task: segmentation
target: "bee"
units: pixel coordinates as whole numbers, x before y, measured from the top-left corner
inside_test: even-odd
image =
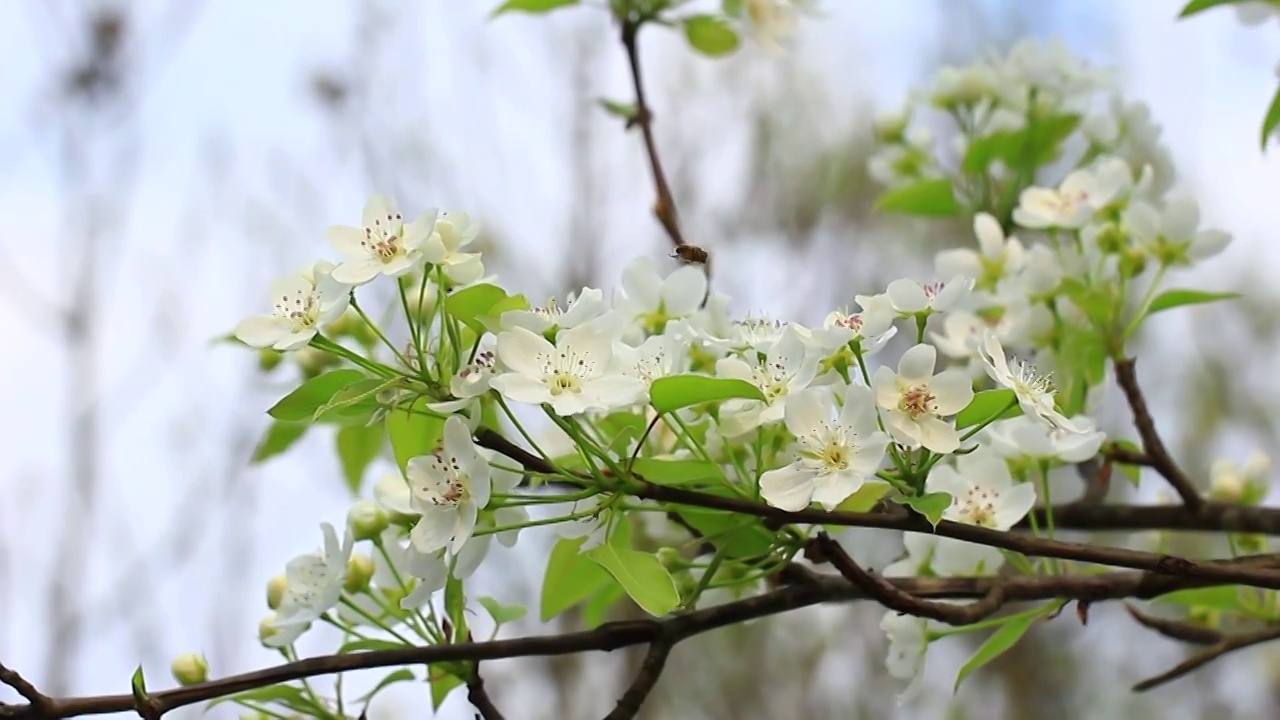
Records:
[[[709,257],[708,252],[704,249],[695,245],[685,244],[677,246],[669,256],[679,259],[685,263],[690,264],[707,264]]]

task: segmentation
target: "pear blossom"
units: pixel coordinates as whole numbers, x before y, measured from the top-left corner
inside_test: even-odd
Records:
[[[1053,427],[1071,432],[1080,432],[1079,428],[1055,409],[1055,388],[1049,376],[1038,374],[1034,367],[1025,361],[1016,360],[1012,369],[999,339],[993,330],[985,330],[980,354],[991,378],[1005,388],[1012,389],[1023,411],[1038,418]]]
[[[808,352],[799,330],[789,326],[763,356],[750,362],[738,357],[721,358],[716,365],[716,376],[741,379],[755,384],[763,394],[766,400],[732,399],[722,404],[720,432],[727,437],[735,437],[750,431],[761,425],[782,420],[787,396],[807,388],[816,376],[817,358]]]
[[[873,379],[873,387],[878,405],[887,411],[889,429],[896,441],[909,447],[924,447],[934,452],[949,453],[960,447],[959,435],[952,424],[941,419],[962,410],[974,396],[970,380],[963,370],[951,369],[933,375],[938,353],[932,345],[918,344],[905,352],[900,360],[897,372],[885,366],[878,368]]]
[[[344,577],[354,544],[354,538],[349,528],[340,546],[334,527],[325,522],[321,527],[324,538],[324,550],[296,557],[287,564],[285,573],[286,581],[284,592],[271,624],[278,630],[293,626],[301,627],[318,619],[337,604],[341,596]],[[297,636],[297,632],[282,632],[270,636],[263,642],[272,647],[281,647],[291,643]]]
[[[893,678],[908,682],[899,696],[899,702],[905,702],[917,696],[923,685],[924,668],[929,641],[927,634],[927,620],[916,616],[890,611],[881,619],[880,627],[886,634],[889,644],[885,667]]]
[[[1036,417],[1023,415],[993,423],[984,430],[984,436],[990,448],[1005,458],[1026,458],[1036,460],[1048,460],[1065,463],[1079,463],[1096,456],[1106,438],[1105,434],[1096,430],[1096,424],[1093,419],[1082,415],[1070,418],[1070,422],[1079,432],[1069,431],[1046,424]]]
[[[1256,450],[1250,454],[1242,465],[1225,458],[1215,460],[1210,467],[1210,485],[1208,493],[1210,499],[1222,502],[1239,503],[1251,505],[1260,501],[1267,491],[1271,461],[1267,455]]]
[[[1031,187],[1022,191],[1018,205],[1013,214],[1013,221],[1023,227],[1035,229],[1050,228],[1080,228],[1100,209],[1109,204],[1132,184],[1131,171],[1127,163],[1115,158],[1109,158],[1092,169],[1086,168],[1074,171],[1065,178],[1057,189]]]
[[[925,487],[928,492],[945,492],[953,497],[952,505],[943,512],[943,519],[1005,531],[1023,519],[1032,508],[1036,498],[1035,487],[1029,483],[1014,483],[1006,461],[988,448],[980,446],[975,452],[957,457],[955,467],[943,464],[934,467],[927,478]]]
[[[988,213],[977,213],[973,220],[974,233],[979,243],[979,251],[968,248],[949,249],[938,253],[935,259],[935,270],[940,277],[962,276],[976,279],[976,285],[992,288],[998,280],[1008,275],[1018,273],[1026,261],[1026,252],[1019,240],[1013,236],[1006,236],[998,221]]]
[[[851,385],[844,390],[842,405],[836,405],[836,397],[828,388],[817,388],[788,396],[785,402],[785,422],[789,431],[796,436],[796,459],[786,466],[765,472],[760,479],[761,497],[772,506],[791,511],[801,510],[816,501],[829,511],[862,487],[866,479],[874,474],[883,460],[889,436],[877,428],[874,399],[869,388]]]
[[[394,620],[388,607],[399,607],[406,596],[412,593],[429,595],[443,588],[447,582],[448,568],[441,551],[431,554],[419,553],[410,542],[401,535],[399,528],[388,528],[377,539],[378,552],[373,555],[374,571],[368,590],[350,597],[353,608],[339,607],[338,614],[344,621],[354,624],[372,624],[374,619],[384,621]]]
[[[410,538],[418,552],[430,553],[445,547],[455,555],[472,535],[479,509],[488,504],[491,490],[489,465],[478,452],[465,421],[456,415],[445,420],[443,447],[434,454],[410,458],[406,466],[406,474],[412,496],[411,503],[414,511],[422,517],[411,531]]]
[[[422,244],[421,251],[423,259],[427,262],[441,267],[450,281],[460,285],[467,285],[478,281],[485,273],[480,253],[461,253],[461,249],[472,242],[478,234],[479,226],[465,213],[442,213],[436,220],[432,231]]]
[[[234,335],[248,345],[258,348],[272,348],[279,351],[290,351],[305,347],[318,332],[320,327],[341,317],[349,303],[350,287],[334,280],[331,274],[334,267],[331,262],[320,261],[310,267],[275,281],[270,285],[269,294],[274,304],[270,314],[250,316],[236,325]]]
[[[794,34],[799,12],[812,11],[814,4],[814,0],[745,0],[745,15],[749,31],[755,40],[770,51],[777,52],[782,49],[782,43]]]
[[[974,279],[958,275],[945,282],[935,282],[922,284],[910,279],[900,279],[891,282],[885,290],[894,310],[900,315],[907,316],[923,313],[943,312],[953,308],[968,295],[974,285]],[[862,303],[863,297],[859,296],[858,301]]]
[[[639,378],[616,373],[613,366],[613,338],[608,330],[598,322],[560,331],[554,345],[544,337],[518,325],[502,332],[497,336],[497,357],[504,369],[490,380],[491,387],[512,401],[530,404],[549,404],[556,413],[563,416],[573,415],[592,410],[606,410],[628,406],[644,400],[645,385]]]
[[[734,321],[728,325],[727,330],[724,334],[713,334],[705,331],[699,334],[710,348],[722,352],[745,354],[752,352],[768,352],[771,347],[780,340],[790,328],[801,328],[796,325],[762,315],[754,316],[749,315],[745,319]]]
[[[1183,197],[1169,200],[1161,211],[1149,203],[1138,201],[1131,202],[1124,212],[1123,221],[1134,242],[1163,263],[1178,265],[1190,265],[1194,261],[1207,259],[1220,253],[1231,242],[1232,236],[1224,231],[1211,229],[1199,229],[1199,205],[1192,199]]]
[[[686,318],[696,313],[701,306],[707,291],[707,279],[704,269],[697,265],[684,265],[664,278],[660,276],[653,261],[644,255],[631,262],[623,271],[620,285],[613,295],[613,307],[622,320],[630,324],[623,337],[636,344],[645,334],[661,334],[669,322]]]
[[[456,374],[450,378],[450,394],[459,399],[479,397],[490,390],[490,382],[496,362],[496,356],[492,350],[478,351],[472,361],[460,368]]]
[[[535,333],[544,334],[553,329],[567,330],[601,318],[608,309],[603,298],[603,292],[598,289],[584,287],[580,293],[570,293],[566,299],[566,307],[562,309],[554,298],[550,298],[543,307],[538,307],[527,310],[513,310],[503,313],[501,317],[501,326],[505,331],[519,326]]]
[[[326,234],[330,244],[346,258],[332,271],[335,280],[352,285],[362,285],[381,275],[396,277],[411,271],[421,264],[423,247],[433,231],[437,213],[434,209],[420,215],[406,225],[394,199],[383,195],[373,195],[366,203],[362,216],[362,227],[331,226]]]
[[[829,313],[824,320],[822,327],[812,330],[808,338],[808,343],[818,354],[825,356],[857,340],[864,359],[878,352],[896,333],[898,329],[894,326],[895,312],[887,295],[862,296],[859,301],[861,311],[853,314],[840,309]]]
[[[678,355],[682,355],[673,338],[667,335],[655,335],[648,338],[637,347],[631,347],[622,343],[615,344],[615,365],[625,375],[636,378],[642,382],[646,393],[654,380],[677,373]]]

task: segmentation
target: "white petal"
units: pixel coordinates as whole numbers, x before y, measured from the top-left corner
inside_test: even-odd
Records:
[[[407,515],[414,514],[410,501],[411,495],[408,484],[399,473],[388,473],[379,478],[375,483],[373,491],[375,500],[384,508],[389,511]]]
[[[546,384],[529,376],[512,373],[507,373],[493,377],[490,382],[491,387],[503,396],[512,401],[527,404],[535,405],[550,402],[552,398],[550,391]]]
[[[638,403],[644,401],[647,391],[645,383],[636,378],[618,375],[612,375],[588,380],[582,382],[582,392],[587,395],[592,406],[602,410],[608,410]]]
[[[799,469],[793,465],[765,472],[760,479],[761,497],[769,504],[784,510],[793,512],[806,508],[811,502],[814,490],[812,474]]]
[[[840,415],[840,424],[849,428],[860,435],[868,434],[876,431],[876,402],[871,389],[864,386],[851,385],[846,388],[844,395],[844,400]]]
[[[417,551],[423,553],[433,553],[447,546],[452,538],[456,523],[456,513],[454,508],[443,506],[421,507],[422,517],[410,532],[410,540]]]
[[[333,279],[339,282],[354,286],[362,285],[370,281],[380,273],[382,266],[381,262],[371,259],[361,259],[359,260],[349,260],[337,266],[332,274]]]
[[[584,369],[584,377],[599,377],[607,371],[612,357],[613,339],[600,325],[588,323],[562,331],[557,339],[557,346],[563,350],[569,350],[585,362]]]
[[[705,296],[708,282],[704,270],[696,265],[685,265],[671,274],[662,285],[662,302],[668,315],[678,317],[690,314],[698,310]]]
[[[326,230],[326,237],[332,247],[345,258],[352,259],[366,259],[370,256],[367,248],[362,244],[367,239],[363,229],[346,226],[332,226]]]
[[[388,217],[392,217],[399,213],[396,201],[387,195],[374,194],[369,197],[362,211],[362,225],[366,227],[372,227],[377,223],[385,226]]]
[[[998,256],[1003,249],[1005,241],[1003,229],[993,215],[983,212],[975,215],[973,221],[973,229],[983,254],[990,257]]]
[[[630,304],[638,311],[651,311],[658,308],[664,284],[652,260],[646,256],[638,256],[623,270],[621,281],[621,290]]]
[[[543,365],[555,352],[555,347],[543,337],[523,327],[513,327],[497,335],[496,346],[496,357],[506,367],[525,376],[541,379],[544,374]]]
[[[814,481],[812,500],[820,504],[828,511],[834,510],[837,506],[852,494],[862,487],[866,479],[853,473],[845,472],[817,476]]]
[[[830,422],[831,415],[830,404],[830,390],[826,388],[816,388],[810,391],[802,392],[787,397],[785,401],[785,422],[789,431],[798,437],[802,437],[818,430]]]
[[[969,376],[962,370],[958,368],[953,368],[936,375],[929,384],[930,392],[934,397],[938,415],[945,416],[955,414],[969,404],[973,397],[972,382]]]
[[[237,338],[248,345],[257,348],[264,348],[269,347],[291,332],[292,325],[290,321],[273,316],[265,315],[256,315],[245,319],[237,324],[234,333]]]
[[[929,304],[928,298],[920,284],[910,279],[899,279],[889,283],[886,289],[886,294],[898,312],[909,314],[921,311],[927,308]]]
[[[902,381],[913,384],[927,381],[932,377],[936,362],[936,350],[932,345],[924,344],[918,344],[907,350],[901,358],[898,367],[898,375]]]
[[[603,299],[603,293],[600,289],[592,288],[584,288],[560,317],[560,326],[565,328],[575,327],[600,316],[606,309]]]
[[[995,509],[994,518],[996,529],[1001,530],[1007,530],[1026,516],[1031,509],[1035,502],[1036,494],[1034,486],[1030,483],[1021,483],[1001,493],[999,503]]]
[[[881,407],[887,409],[892,409],[898,406],[900,399],[897,383],[897,377],[893,370],[884,366],[879,366],[873,377],[873,387],[877,404]]]
[[[450,552],[456,555],[473,534],[478,514],[478,508],[474,502],[466,502],[459,506],[455,516],[455,524],[450,547]]]
[[[934,452],[946,454],[953,452],[959,448],[960,442],[958,433],[952,425],[935,417],[926,416],[918,419],[917,424],[917,440],[925,447]]]

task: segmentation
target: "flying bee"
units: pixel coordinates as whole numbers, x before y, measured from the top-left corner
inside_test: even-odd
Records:
[[[679,259],[687,264],[707,264],[709,257],[708,252],[704,249],[694,245],[687,244],[677,245],[670,255],[671,257]]]

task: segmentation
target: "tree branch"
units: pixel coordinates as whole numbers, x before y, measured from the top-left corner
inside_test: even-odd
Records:
[[[1134,358],[1125,358],[1115,361],[1117,383],[1121,388],[1133,413],[1135,426],[1139,434],[1148,464],[1166,479],[1188,507],[1194,509],[1198,508],[1204,501],[1192,482],[1172,458],[1162,441],[1137,380]]]
[[[1186,660],[1165,672],[1142,681],[1134,685],[1132,691],[1141,692],[1155,688],[1177,679],[1228,653],[1280,638],[1280,626],[1271,626],[1255,631],[1226,637],[1214,645],[1194,654]]]
[[[484,681],[480,673],[480,664],[477,660],[473,665],[471,673],[467,681],[468,699],[478,712],[481,720],[505,720],[503,715],[490,698],[485,687]],[[473,642],[470,634],[468,632],[468,642]]]
[[[681,232],[675,202],[662,166],[652,128],[653,115],[647,100],[642,77],[637,38],[642,21],[636,18],[623,18],[621,25],[621,40],[626,52],[636,101],[636,111],[635,122],[640,128],[654,183],[656,196],[653,212],[674,245],[678,248],[687,244]]]
[[[1124,605],[1129,614],[1140,624],[1168,638],[1201,645],[1211,645],[1223,641],[1224,635],[1221,631],[1186,622],[1152,616],[1141,611],[1131,603],[1126,602]]]
[[[661,638],[651,644],[636,676],[613,710],[606,716],[604,720],[630,720],[638,714],[644,701],[658,681],[674,643],[669,638]]]

